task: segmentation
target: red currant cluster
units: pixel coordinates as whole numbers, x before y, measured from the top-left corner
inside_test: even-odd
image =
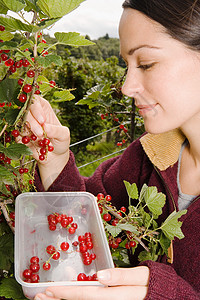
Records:
[[[112,199],[110,195],[105,196],[101,193],[100,192],[97,196],[98,205],[103,221],[108,223],[112,225],[112,226],[116,226],[123,217],[126,217],[126,208],[123,206],[118,210],[109,203]],[[137,242],[133,239],[131,233],[127,231],[120,237],[118,235],[117,237],[113,237],[112,235],[108,233],[108,239],[109,245],[111,249],[117,249],[122,242],[126,239],[128,240],[125,244],[125,248],[127,249],[134,248],[137,246]]]
[[[37,274],[39,271],[40,270],[39,259],[37,256],[33,256],[32,258],[31,256],[29,268],[25,269],[23,272],[23,277],[25,282],[32,283],[38,283],[40,279],[39,275]]]
[[[76,230],[78,227],[77,223],[75,223],[73,222],[73,218],[72,216],[68,216],[65,214],[53,213],[55,214],[50,214],[48,217],[48,222],[49,228],[51,231],[55,231],[58,223],[60,224],[62,228],[66,228],[68,230],[69,234],[73,234],[77,231]]]
[[[93,247],[93,243],[92,236],[90,232],[86,232],[85,234],[79,235],[77,241],[72,242],[71,247],[68,241],[63,241],[59,246],[55,247],[54,245],[50,244],[46,247],[45,251],[49,256],[48,260],[42,262],[42,269],[45,271],[49,271],[52,266],[50,262],[52,260],[57,261],[62,258],[61,253],[71,253],[76,252],[81,254],[82,260],[84,265],[90,265],[96,258],[96,254],[92,251]],[[47,216],[49,231],[55,231],[58,223],[60,224],[60,228],[64,228],[68,229],[68,234],[74,234],[78,227],[77,223],[73,222],[73,217],[65,214],[60,214],[56,212],[51,214]],[[35,283],[41,281],[38,273],[40,269],[39,259],[37,255],[30,258],[30,264],[28,268],[23,271],[23,275],[24,281],[31,283]],[[97,280],[96,274],[91,275],[87,275],[83,273],[79,273],[77,276],[77,281],[90,281]],[[70,248],[72,250],[69,252]]]

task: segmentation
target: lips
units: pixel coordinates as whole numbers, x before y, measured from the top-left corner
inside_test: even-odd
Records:
[[[147,105],[135,105],[137,106],[139,110],[139,114],[141,115],[145,115],[147,112],[155,110],[155,108],[157,104],[149,104]]]

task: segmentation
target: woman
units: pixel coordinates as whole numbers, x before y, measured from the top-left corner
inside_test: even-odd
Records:
[[[167,196],[167,201],[160,221],[164,220],[174,209],[182,209],[187,208],[188,212],[182,219],[183,223],[182,228],[185,238],[181,240],[175,239],[173,243],[174,257],[172,264],[168,263],[167,258],[163,257],[161,262],[146,261],[139,266],[128,269],[116,269],[99,271],[97,275],[100,282],[110,287],[49,287],[45,294],[37,294],[36,299],[50,300],[55,299],[82,300],[109,299],[163,299],[188,299],[195,300],[200,299],[200,202],[199,198],[200,192],[200,86],[199,82],[200,78],[200,2],[196,0],[126,0],[123,5],[124,9],[120,22],[119,30],[121,49],[121,54],[126,62],[128,69],[126,80],[121,91],[126,95],[135,98],[135,103],[144,119],[145,126],[147,133],[130,145],[123,155],[109,160],[103,163],[90,178],[84,178],[80,176],[75,165],[73,154],[69,150],[69,130],[60,124],[48,103],[43,98],[38,98],[32,106],[28,118],[32,131],[41,138],[43,133],[42,125],[55,149],[52,153],[48,153],[48,160],[39,162],[35,181],[39,191],[86,191],[96,194],[100,192],[111,195],[115,206],[127,205],[128,201],[123,181],[135,182],[140,189],[144,183],[150,186],[155,186]],[[136,266],[134,257],[131,263]],[[34,150],[36,159],[38,153]]]

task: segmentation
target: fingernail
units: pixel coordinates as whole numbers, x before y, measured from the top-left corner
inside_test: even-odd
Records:
[[[53,293],[47,290],[46,292],[45,292],[47,296],[52,297],[54,297]]]
[[[108,281],[112,278],[111,277],[110,271],[106,270],[102,270],[97,272],[97,277],[99,280]]]

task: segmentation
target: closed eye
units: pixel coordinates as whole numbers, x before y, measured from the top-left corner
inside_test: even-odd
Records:
[[[156,64],[154,63],[150,63],[152,64],[143,64],[142,66],[142,64],[137,67],[138,68],[144,70],[148,70]]]

